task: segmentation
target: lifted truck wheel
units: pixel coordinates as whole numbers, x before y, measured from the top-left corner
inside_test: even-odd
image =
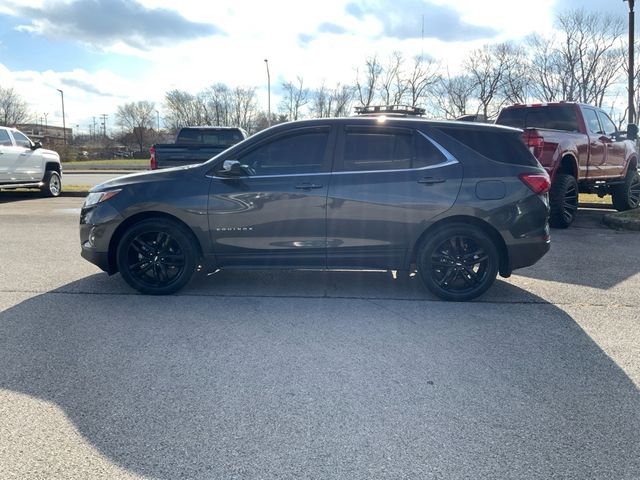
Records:
[[[41,194],[46,197],[56,197],[60,195],[61,191],[61,179],[59,174],[56,171],[51,170],[47,171],[43,180],[44,185],[41,188]]]
[[[572,175],[558,173],[552,185],[549,194],[550,210],[549,225],[555,228],[568,228],[575,219],[578,203],[578,187],[576,179]]]
[[[611,187],[612,202],[615,209],[619,211],[624,211],[637,208],[640,202],[640,177],[637,170],[634,168],[629,167],[624,183]]]

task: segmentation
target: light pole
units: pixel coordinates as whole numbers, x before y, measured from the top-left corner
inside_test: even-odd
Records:
[[[635,118],[634,95],[634,17],[634,0],[622,0],[628,2],[629,6],[629,38],[628,43],[629,41],[628,78],[628,103],[629,119],[628,123],[634,123]]]
[[[157,130],[159,133],[160,129],[160,122],[159,111],[157,110],[155,110],[157,118]]]
[[[66,138],[66,121],[65,116],[64,101],[64,97],[63,90],[59,89],[57,89],[61,94],[62,109],[63,121],[63,139],[65,147],[67,143]]]
[[[47,122],[48,112],[46,113],[44,113],[45,124],[44,129],[44,134],[46,137],[47,133],[47,130],[48,126]]]
[[[268,59],[265,59],[264,61],[266,65],[267,76],[268,82],[268,116],[267,121],[269,128],[271,125],[271,118],[270,97],[270,74],[269,70]]]

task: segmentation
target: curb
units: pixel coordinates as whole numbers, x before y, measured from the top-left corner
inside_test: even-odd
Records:
[[[621,229],[633,231],[640,231],[640,220],[620,217],[618,213],[610,213],[603,216],[603,223],[608,226],[615,229]]]

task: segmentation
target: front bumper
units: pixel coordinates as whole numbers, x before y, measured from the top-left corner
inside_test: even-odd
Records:
[[[101,269],[109,274],[117,273],[117,268],[110,255],[111,241],[118,227],[122,223],[123,218],[115,208],[114,208],[106,202],[89,207],[83,207],[81,211],[80,220],[80,232],[81,256]]]

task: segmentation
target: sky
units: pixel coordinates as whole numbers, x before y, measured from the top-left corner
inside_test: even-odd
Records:
[[[399,50],[407,59],[424,53],[455,71],[469,52],[486,44],[521,40],[531,33],[550,33],[557,13],[577,8],[628,15],[628,5],[618,0],[371,0],[325,0],[312,2],[303,0],[215,0],[0,0],[0,87],[12,87],[27,101],[36,121],[46,118],[49,125],[62,125],[62,113],[59,89],[63,90],[67,125],[81,132],[87,132],[89,123],[106,113],[108,129],[114,128],[116,106],[129,102],[143,100],[153,101],[161,114],[164,93],[175,88],[196,93],[215,83],[257,88],[259,104],[265,111],[267,102],[267,58],[271,79],[272,111],[276,111],[281,82],[302,77],[307,87],[353,83],[357,69],[370,56],[377,55],[382,59]]]

